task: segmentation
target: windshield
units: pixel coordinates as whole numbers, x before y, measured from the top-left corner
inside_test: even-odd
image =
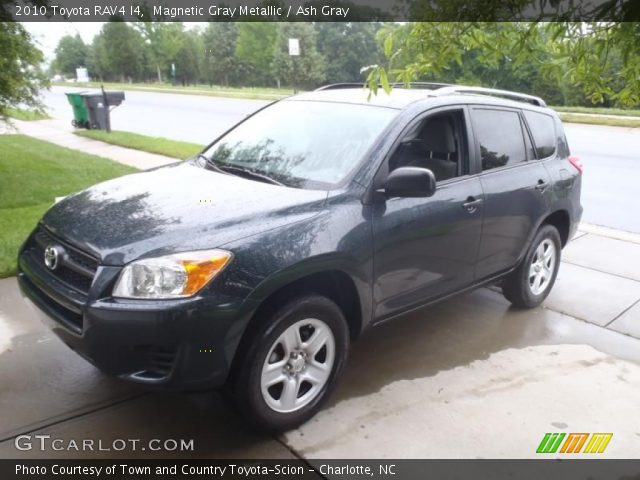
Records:
[[[306,101],[281,101],[259,112],[242,123],[217,141],[204,154],[214,167],[230,173],[239,173],[244,169],[247,177],[258,179],[262,176],[284,185],[305,188],[327,188],[343,180],[358,164],[369,147],[396,114],[398,110],[362,105]]]

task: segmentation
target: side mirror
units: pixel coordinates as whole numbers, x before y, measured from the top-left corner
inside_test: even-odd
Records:
[[[435,193],[436,187],[436,181],[433,172],[429,169],[417,167],[401,167],[392,171],[387,178],[384,184],[384,194],[388,197],[400,197],[411,198],[430,197]]]

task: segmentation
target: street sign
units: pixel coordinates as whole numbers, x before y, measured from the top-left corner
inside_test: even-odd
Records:
[[[84,67],[78,67],[80,68],[76,68],[76,81],[79,82],[89,82],[88,70]]]
[[[295,38],[288,38],[289,55],[294,56],[299,56],[300,54],[300,50],[299,39]]]

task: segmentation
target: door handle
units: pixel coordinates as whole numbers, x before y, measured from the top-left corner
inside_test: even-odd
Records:
[[[478,206],[484,201],[480,198],[476,199],[476,198],[471,196],[467,198],[466,202],[462,204],[462,207],[468,211],[469,213],[473,213],[477,210]]]
[[[545,180],[540,179],[535,187],[535,189],[542,193],[548,186],[549,185],[548,182],[543,181]]]

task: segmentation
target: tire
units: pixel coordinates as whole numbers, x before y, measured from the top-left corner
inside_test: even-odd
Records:
[[[293,429],[310,419],[318,410],[335,385],[347,360],[349,345],[349,330],[342,311],[334,302],[323,296],[311,294],[294,299],[272,313],[252,336],[247,348],[238,352],[241,363],[232,380],[231,394],[244,417],[261,431],[278,432]]]
[[[502,287],[503,295],[517,308],[533,308],[541,304],[552,289],[556,279],[561,259],[561,246],[560,235],[554,226],[546,224],[540,227],[520,265],[503,280]]]

